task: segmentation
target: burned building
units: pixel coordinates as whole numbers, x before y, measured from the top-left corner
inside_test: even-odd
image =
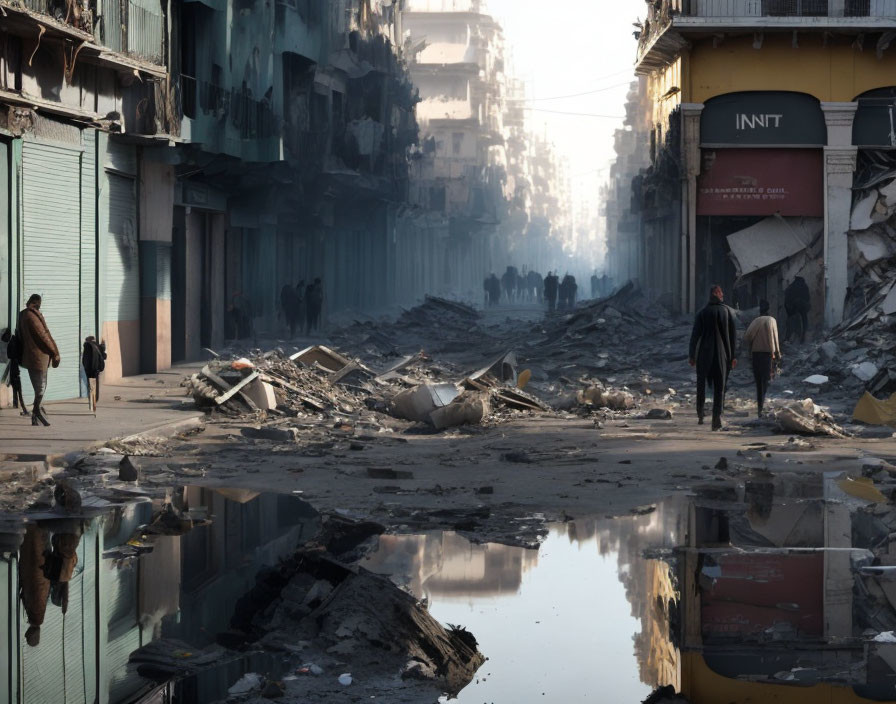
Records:
[[[725,0],[652,0],[638,35],[637,73],[646,80],[651,104],[649,108],[651,167],[633,183],[634,209],[666,203],[675,211],[660,231],[638,230],[631,247],[661,253],[669,273],[667,291],[682,311],[694,311],[713,281],[735,290],[732,302],[748,308],[764,297],[773,303],[773,311],[783,315],[783,289],[797,276],[802,276],[812,288],[814,326],[832,326],[842,321],[848,290],[856,273],[850,270],[852,192],[860,149],[892,149],[886,113],[890,110],[895,56],[890,49],[890,31],[896,27],[896,3],[849,0],[729,2]],[[642,265],[636,268],[639,277],[655,279]]]

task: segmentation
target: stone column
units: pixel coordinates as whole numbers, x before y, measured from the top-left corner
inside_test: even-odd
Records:
[[[701,170],[700,131],[700,120],[704,105],[699,103],[682,103],[681,108],[682,132],[682,228],[681,307],[684,312],[694,313],[696,309],[696,260],[697,178]]]
[[[858,104],[854,102],[822,102],[821,107],[824,113],[828,132],[828,145],[824,150],[825,178],[825,226],[824,230],[825,282],[825,312],[824,319],[826,328],[830,328],[842,322],[848,281],[848,233],[851,215],[853,175],[856,167],[857,149],[852,143],[852,127]]]

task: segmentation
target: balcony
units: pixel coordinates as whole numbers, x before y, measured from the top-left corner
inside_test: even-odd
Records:
[[[64,0],[0,0],[3,9],[38,19],[51,30],[75,36],[93,45],[92,50],[108,50],[140,62],[146,62],[160,66],[164,64],[163,52],[165,28],[160,0],[79,0],[71,2]]]
[[[648,15],[639,36],[638,63],[640,69],[645,70],[661,65],[685,45],[687,34],[733,31],[817,30],[822,31],[887,31],[896,29],[896,0],[662,0],[648,4]]]

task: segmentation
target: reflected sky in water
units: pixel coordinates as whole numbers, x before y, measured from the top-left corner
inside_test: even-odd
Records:
[[[554,527],[538,552],[500,545],[472,545],[461,537],[451,533],[422,536],[388,536],[378,553],[365,565],[370,569],[398,574],[395,556],[399,555],[412,590],[429,599],[431,614],[442,623],[463,625],[474,633],[487,660],[477,677],[458,697],[460,703],[593,701],[599,691],[604,701],[635,702],[643,700],[653,689],[641,682],[633,637],[641,631],[641,621],[634,616],[620,573],[618,552],[600,546],[601,532],[590,530],[573,540],[566,525]]]

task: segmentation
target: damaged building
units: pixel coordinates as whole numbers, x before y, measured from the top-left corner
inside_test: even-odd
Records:
[[[695,311],[712,282],[722,283],[737,306],[749,309],[763,297],[771,302],[773,313],[783,317],[783,291],[796,276],[803,276],[812,291],[811,327],[834,326],[843,319],[848,297],[859,273],[854,230],[884,223],[889,211],[885,195],[867,201],[853,214],[854,198],[892,182],[892,87],[896,56],[889,50],[896,24],[896,2],[848,0],[730,2],[726,0],[652,0],[647,3],[647,18],[639,28],[636,72],[646,84],[648,133],[639,148],[651,161],[631,178],[631,208],[617,223],[609,223],[610,237],[630,241],[624,251],[663,253],[664,272],[650,271],[650,258],[631,255],[616,264],[614,274],[662,284],[653,294],[667,299],[682,311]]]
[[[47,399],[71,398],[87,392],[78,364],[82,340],[91,334],[107,343],[106,381],[167,368],[179,361],[194,360],[228,340],[276,336],[282,331],[281,288],[322,280],[324,316],[345,311],[375,311],[437,292],[480,300],[482,279],[491,268],[505,265],[513,239],[550,234],[551,224],[535,213],[539,187],[530,176],[531,145],[521,104],[507,107],[502,31],[474,2],[468,8],[379,0],[185,1],[123,0],[119,3],[0,2],[6,16],[0,26],[0,199],[0,329],[16,327],[16,317],[30,293],[42,293],[48,325],[60,345],[62,366],[51,375]]]

